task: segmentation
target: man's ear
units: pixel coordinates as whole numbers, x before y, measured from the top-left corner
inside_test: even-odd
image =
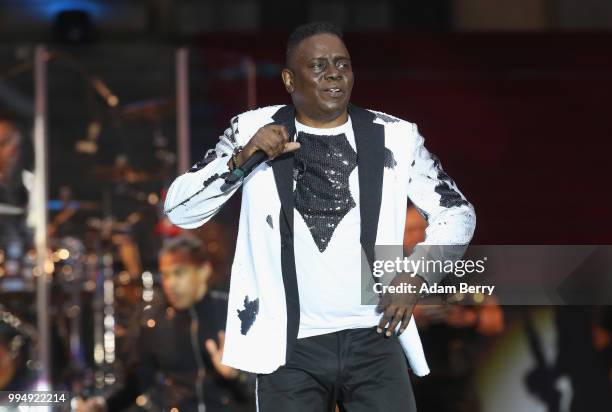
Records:
[[[204,281],[207,282],[211,276],[213,272],[213,268],[212,264],[208,261],[203,264],[199,270],[202,276]]]
[[[281,73],[282,79],[286,89],[289,94],[292,94],[294,90],[293,75],[293,74],[290,69],[286,68],[284,69],[283,69]]]

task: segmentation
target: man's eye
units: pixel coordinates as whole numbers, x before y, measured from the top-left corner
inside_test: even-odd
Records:
[[[340,62],[336,65],[340,68],[344,68],[342,69],[350,67],[350,64],[347,62]]]
[[[315,71],[318,71],[323,69],[323,64],[321,63],[314,63],[312,67]]]

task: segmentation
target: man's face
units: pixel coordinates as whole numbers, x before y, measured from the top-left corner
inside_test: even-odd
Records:
[[[205,284],[207,276],[208,264],[200,267],[190,260],[188,255],[184,253],[172,252],[162,253],[159,259],[159,268],[161,273],[163,290],[170,305],[179,310],[186,309],[192,306],[198,298],[198,293]]]
[[[287,91],[291,94],[293,102],[298,112],[313,124],[323,124],[331,122],[346,114],[347,107],[349,102],[354,80],[349,53],[341,39],[333,34],[322,33],[307,38],[301,41],[295,50],[288,63],[289,67],[283,71],[283,78]]]

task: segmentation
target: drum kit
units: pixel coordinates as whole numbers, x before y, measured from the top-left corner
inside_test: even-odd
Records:
[[[163,218],[159,206],[162,184],[173,169],[174,154],[164,147],[158,147],[162,164],[155,171],[133,168],[125,156],[119,156],[113,166],[95,166],[83,176],[85,182],[99,185],[102,196],[100,201],[74,199],[70,187],[60,187],[58,198],[47,201],[49,217],[48,232],[48,272],[52,273],[50,323],[60,337],[59,347],[64,347],[69,363],[68,372],[81,387],[85,396],[106,391],[119,378],[117,369],[116,346],[127,328],[125,314],[131,314],[143,301],[143,264],[139,234],[144,230],[150,238],[156,223]],[[40,270],[30,232],[25,227],[27,208],[11,204],[0,203],[0,293],[1,311],[19,319],[29,332],[28,342],[37,343],[36,330],[33,326],[36,278]],[[168,112],[168,103],[164,101],[126,108],[125,118],[129,120],[145,120]],[[37,364],[33,358],[27,367],[35,369]],[[12,228],[4,229],[5,224],[10,224]],[[14,230],[16,221],[20,228]]]

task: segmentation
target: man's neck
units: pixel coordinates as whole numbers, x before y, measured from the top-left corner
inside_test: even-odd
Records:
[[[345,110],[342,114],[330,120],[328,119],[315,119],[305,115],[304,113],[298,111],[296,114],[297,121],[306,126],[314,128],[318,128],[322,129],[329,128],[334,128],[340,126],[344,124],[348,121],[348,112]]]

